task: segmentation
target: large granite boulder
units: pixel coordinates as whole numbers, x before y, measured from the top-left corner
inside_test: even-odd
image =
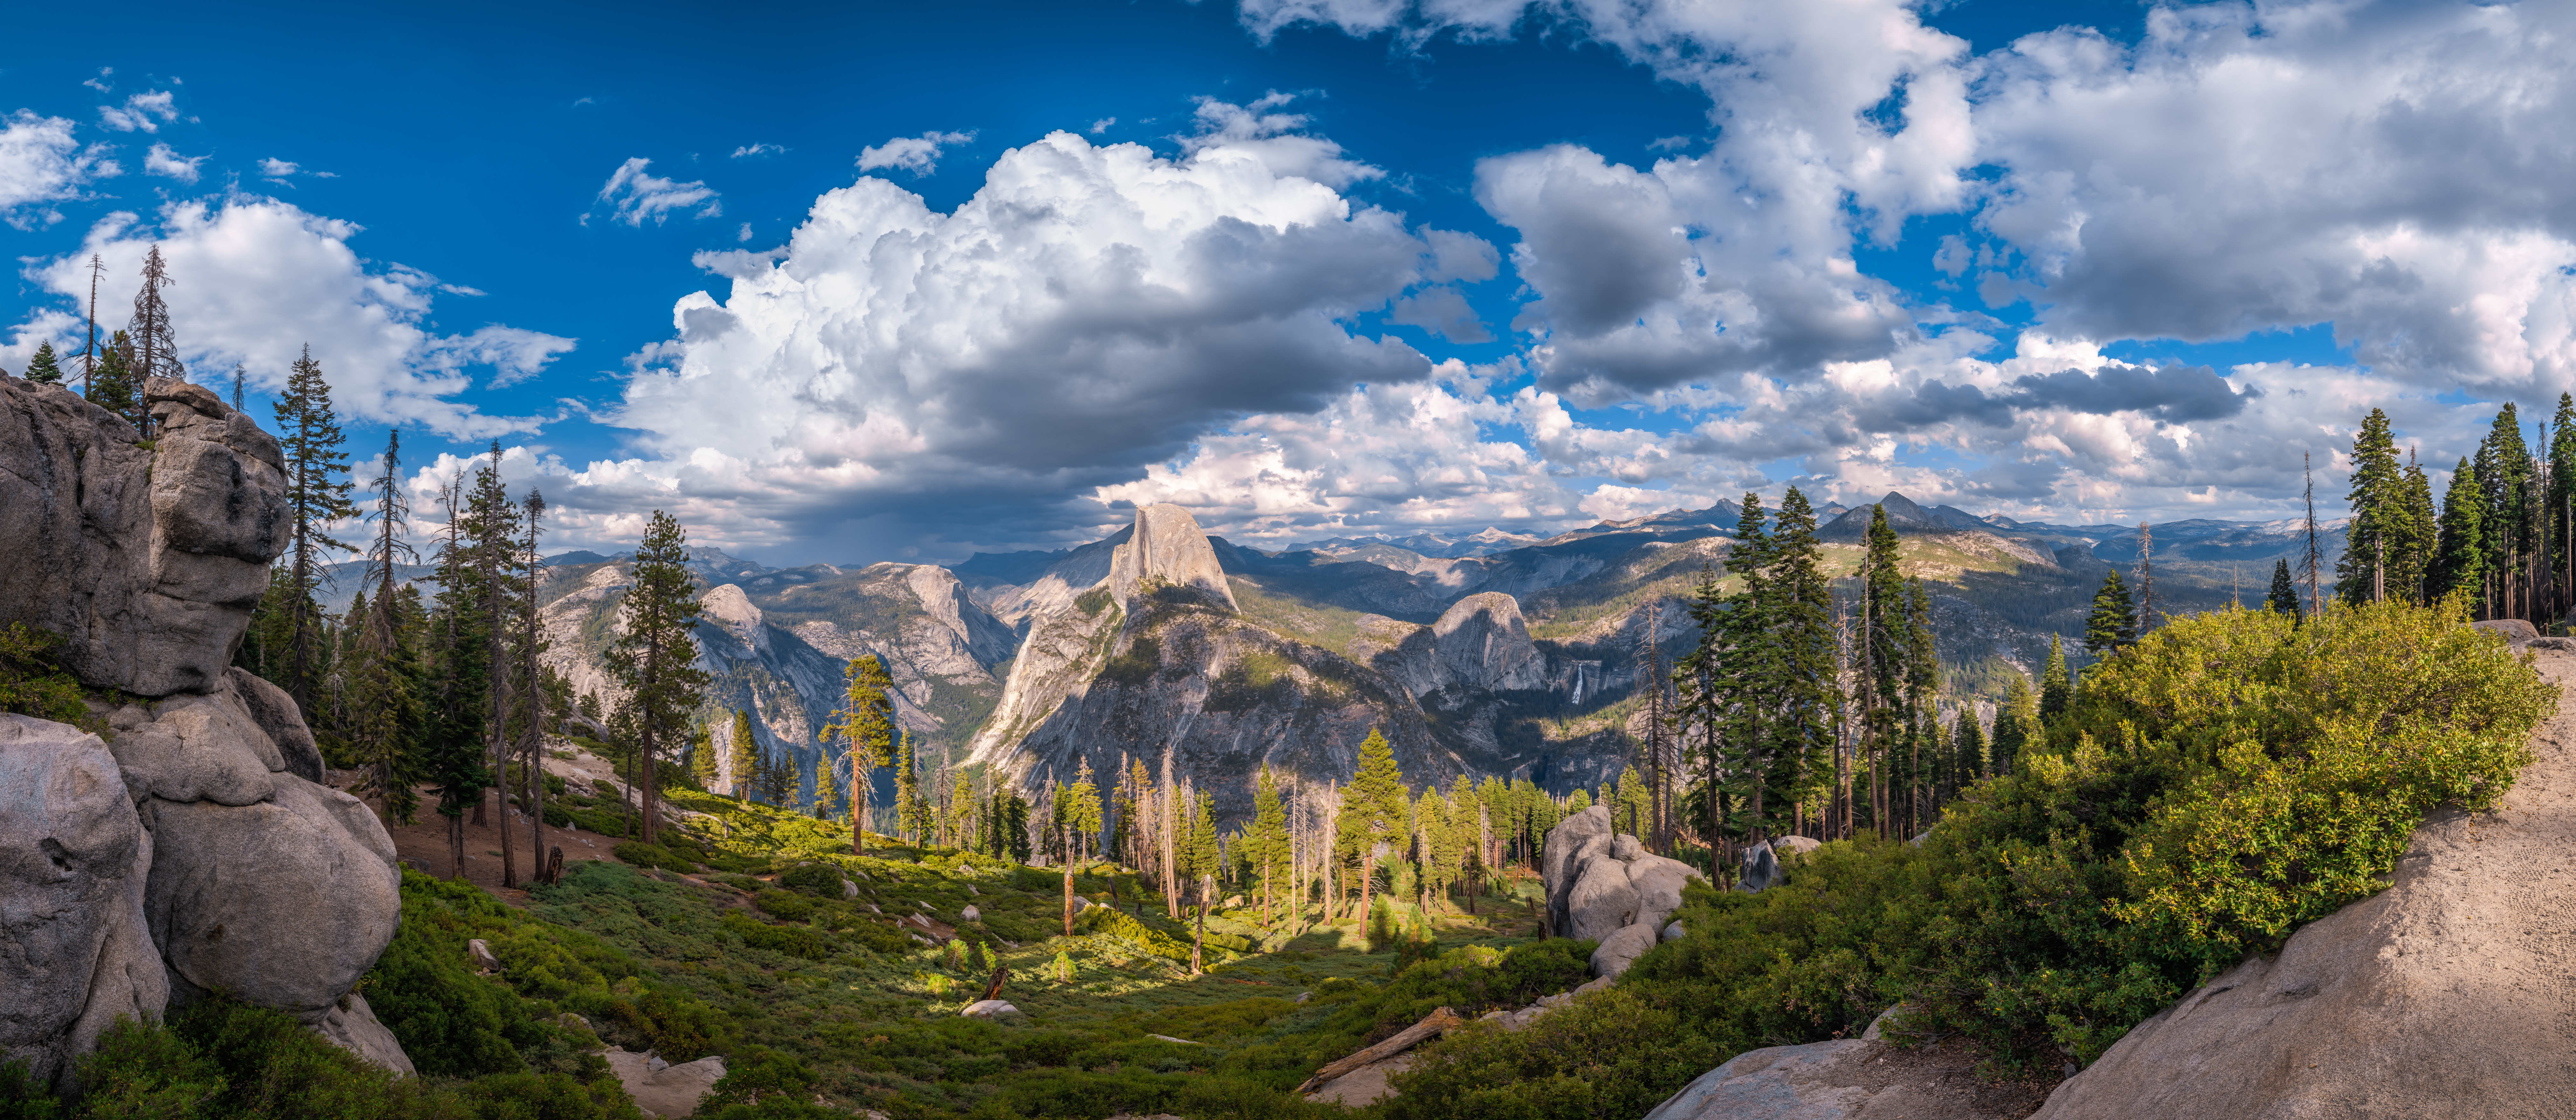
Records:
[[[112,756],[97,737],[68,725],[0,713],[0,980],[10,998],[0,1002],[0,1061],[26,1061],[36,1079],[66,1087],[72,1058],[93,1048],[96,1038],[120,1015],[138,1019],[163,1013],[169,984],[146,928],[143,905],[146,872],[152,861],[152,840],[140,823]]]
[[[0,594],[0,623],[21,622],[65,637],[59,659],[83,684],[148,697],[210,690],[221,680],[269,578],[267,567],[288,545],[283,460],[275,440],[203,387],[153,377],[144,390],[157,426],[150,447],[128,423],[60,387],[0,378],[0,572],[7,573],[7,594]]]
[[[176,983],[204,991],[220,990],[315,1021],[328,1012],[374,963],[395,932],[400,908],[398,863],[391,841],[366,805],[336,790],[280,774],[273,799],[244,807],[210,801],[176,802],[147,797],[140,808],[157,841],[146,894],[146,914]]]
[[[1635,837],[1613,833],[1608,808],[1597,805],[1568,817],[1548,833],[1542,851],[1542,874],[1556,931],[1563,936],[1598,941],[1590,963],[1596,977],[1616,977],[1656,944],[1671,914],[1680,907],[1683,884],[1693,878],[1706,878],[1685,863],[1652,854]]]
[[[1578,851],[1586,841],[1594,837],[1608,838],[1613,830],[1607,806],[1596,805],[1567,817],[1547,833],[1541,850],[1541,875],[1551,910],[1553,927],[1561,933],[1567,929],[1567,916],[1563,904],[1570,882],[1570,873]]]

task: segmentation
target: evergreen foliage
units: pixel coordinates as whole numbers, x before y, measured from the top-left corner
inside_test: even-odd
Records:
[[[895,733],[894,708],[891,697],[894,684],[881,659],[873,654],[849,660],[845,668],[845,706],[835,713],[835,720],[817,732],[821,742],[841,741],[850,772],[854,819],[860,823],[853,829],[853,854],[863,854],[865,825],[872,812],[873,771],[891,764]]]
[[[1344,794],[1337,826],[1337,849],[1345,859],[1354,859],[1360,864],[1361,906],[1364,913],[1372,898],[1380,847],[1390,845],[1401,846],[1409,837],[1410,799],[1391,746],[1379,730],[1373,728],[1359,749],[1356,769]]]
[[[2109,571],[2093,602],[2086,624],[2085,646],[2097,659],[2107,657],[2137,641],[2136,607],[2117,567]]]
[[[315,597],[328,551],[354,552],[356,547],[325,535],[328,524],[359,514],[351,499],[355,483],[342,477],[348,468],[344,434],[332,404],[330,387],[308,346],[292,366],[285,391],[273,405],[279,442],[284,457],[289,541],[286,586],[283,591],[287,644],[282,686],[297,702],[309,723],[319,722],[313,696],[317,679],[324,671],[323,612]]]
[[[709,682],[707,673],[696,666],[697,650],[691,634],[701,606],[685,564],[688,559],[685,532],[665,511],[655,510],[635,555],[630,586],[621,605],[624,631],[603,657],[609,673],[629,691],[623,710],[632,714],[637,742],[638,782],[643,842],[654,842],[659,825],[657,767],[660,752],[678,743]]]
[[[59,385],[63,379],[57,356],[49,341],[41,342],[29,361],[23,373],[25,379],[36,384]]]
[[[2427,594],[2436,597],[2462,591],[2481,598],[2487,559],[2483,487],[2475,465],[2465,457],[2459,461],[2445,494],[2439,525],[2439,539],[2427,581]]]
[[[2304,611],[2286,558],[2276,559],[2276,565],[2263,609],[2286,615],[2291,618],[2294,624],[2304,617]]]
[[[85,399],[141,428],[142,382],[135,374],[130,340],[124,331],[113,333],[107,344],[101,348],[84,388]]]
[[[2038,713],[2044,721],[2066,712],[2073,702],[2074,683],[2060,637],[2052,633],[2050,640],[2050,653],[2042,675],[2038,705]]]

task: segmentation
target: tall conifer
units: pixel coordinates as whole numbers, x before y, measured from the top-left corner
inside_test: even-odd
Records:
[[[2067,661],[2060,636],[2052,634],[2050,638],[2050,652],[2042,675],[2038,711],[2044,721],[2068,711],[2072,706],[2074,680]]]
[[[319,636],[324,619],[315,595],[327,551],[353,552],[355,547],[327,536],[329,523],[357,515],[350,497],[354,484],[339,477],[347,471],[344,436],[331,402],[330,387],[308,346],[291,368],[287,390],[274,404],[280,444],[284,457],[289,540],[289,583],[286,606],[290,630],[286,687],[310,721],[313,717],[313,683],[319,671]]]
[[[2085,647],[2098,659],[2107,658],[2136,641],[2135,606],[2117,568],[2113,567],[2108,573],[2094,600],[2086,622]]]
[[[2379,594],[2375,589],[2390,585],[2386,570],[2391,550],[2401,555],[2410,538],[2405,517],[2404,480],[2388,418],[2383,409],[2372,408],[2354,436],[2352,455],[2353,467],[2347,495],[2351,510],[2344,552],[2336,564],[2335,596],[2350,603],[2370,602]]]
[[[866,821],[872,810],[872,777],[874,770],[891,764],[895,730],[892,696],[894,684],[880,656],[866,655],[850,660],[845,669],[844,707],[835,713],[835,721],[817,733],[823,741],[841,740],[849,764],[853,818],[853,854],[864,854],[863,841]]]
[[[2464,590],[2474,597],[2479,595],[2487,566],[2483,488],[2474,464],[2466,458],[2459,461],[2445,495],[2439,522],[2438,544],[2427,579],[2429,595],[2436,597]]]
[[[1390,744],[1375,727],[1359,748],[1356,770],[1344,797],[1338,829],[1340,849],[1357,859],[1361,867],[1361,913],[1368,913],[1380,845],[1403,842],[1408,833],[1410,800]]]
[[[2303,621],[2304,613],[2287,558],[2276,559],[2276,566],[2265,603],[2265,609],[2290,616],[2295,626]]]
[[[685,534],[678,522],[664,511],[655,510],[634,559],[631,585],[621,606],[625,629],[604,658],[611,674],[629,691],[628,707],[635,713],[644,841],[651,844],[658,836],[657,752],[677,744],[709,681],[708,675],[695,664],[698,652],[691,633],[701,607],[687,567],[688,553]]]

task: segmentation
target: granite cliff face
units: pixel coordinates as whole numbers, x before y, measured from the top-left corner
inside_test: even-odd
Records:
[[[703,588],[697,638],[701,667],[714,677],[706,704],[710,717],[748,710],[761,748],[795,757],[800,775],[810,775],[821,746],[814,737],[842,702],[844,668],[856,656],[881,656],[896,682],[897,718],[933,762],[962,750],[1003,690],[991,669],[1012,657],[1013,633],[975,602],[955,574],[936,566],[885,563],[847,570],[823,564],[779,571],[733,559],[714,549],[696,549],[689,567]],[[623,693],[605,673],[603,654],[621,631],[618,612],[630,583],[627,559],[592,560],[548,567],[540,592],[540,617],[551,644],[547,660],[581,692],[595,693],[612,708]],[[730,754],[719,752],[719,790],[731,789]]]
[[[25,716],[0,716],[0,949],[0,975],[19,998],[0,1012],[0,1054],[59,1084],[115,1016],[160,1015],[169,1004],[220,990],[295,1014],[318,1032],[376,1062],[408,1072],[409,1060],[352,989],[390,940],[399,917],[399,874],[390,837],[363,803],[319,783],[320,755],[290,698],[228,665],[285,538],[282,463],[275,441],[203,388],[155,377],[145,387],[157,438],[146,446],[128,424],[61,389],[0,378],[0,623],[21,622],[65,636],[61,659],[86,690],[101,734]]]

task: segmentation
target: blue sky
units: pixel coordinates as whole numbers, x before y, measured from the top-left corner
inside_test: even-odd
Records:
[[[2439,462],[2465,452],[2500,399],[2540,409],[2569,383],[2571,215],[2554,188],[2569,167],[2564,11],[2526,7],[1832,2],[1814,5],[1139,0],[1133,3],[594,8],[276,9],[258,21],[174,5],[109,38],[60,8],[20,15],[21,41],[74,44],[0,65],[0,233],[21,271],[0,312],[0,368],[73,336],[88,252],[125,264],[158,239],[174,258],[176,329],[201,380],[245,366],[256,397],[306,343],[334,378],[361,454],[398,423],[422,493],[489,439],[508,447],[512,481],[547,489],[568,547],[630,541],[649,508],[675,508],[699,538],[777,563],[917,558],[1089,539],[1138,501],[1180,501],[1230,537],[1268,543],[1367,532],[1546,530],[1792,485],[1850,502],[1896,487],[1925,500],[2058,520],[2280,515],[2302,450],[2330,453],[2374,404]],[[110,277],[100,320],[121,327],[133,284]]]

